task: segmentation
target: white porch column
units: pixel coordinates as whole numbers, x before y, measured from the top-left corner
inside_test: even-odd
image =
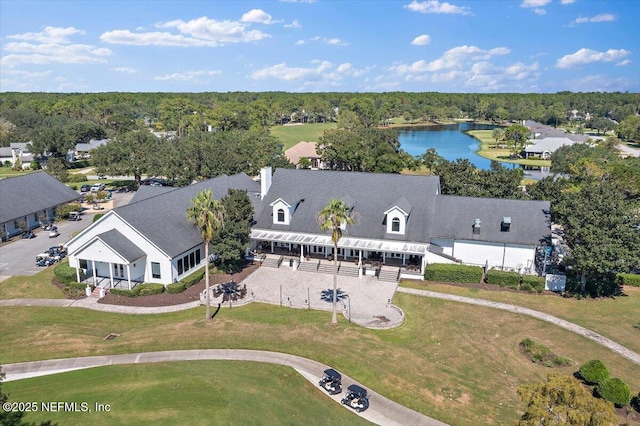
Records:
[[[363,274],[362,255],[362,250],[358,250],[358,277],[361,278]]]
[[[425,276],[424,275],[426,266],[426,255],[424,255],[422,256],[421,265],[421,275]]]
[[[272,241],[270,242],[271,246],[271,253],[275,252],[274,251],[274,242]]]
[[[300,263],[302,263],[304,259],[304,244],[300,244]]]
[[[402,256],[402,265],[405,266],[405,258],[406,260],[405,256],[405,253],[403,253]]]
[[[95,260],[92,260],[92,270],[93,280],[94,286],[97,286],[96,271],[96,269]]]
[[[385,254],[387,253],[383,251],[382,254],[382,262],[384,265],[385,261],[385,257],[386,259]]]
[[[131,290],[131,277],[130,268],[130,264],[127,264],[127,269],[128,285],[128,289]]]
[[[113,264],[111,263],[109,263],[109,269],[110,283],[112,289],[114,287],[113,276]]]
[[[343,248],[343,259],[346,260],[347,260],[347,249],[345,248]]]
[[[80,276],[79,272],[80,268],[79,266],[80,262],[79,258],[77,261],[78,262],[78,266],[76,268],[76,282],[81,282],[80,280]]]
[[[292,248],[292,244],[290,243],[288,243],[288,251],[291,252]]]

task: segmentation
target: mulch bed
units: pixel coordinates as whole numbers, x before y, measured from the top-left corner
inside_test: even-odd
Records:
[[[128,297],[116,295],[109,293],[103,298],[98,301],[98,303],[118,305],[146,307],[169,306],[200,300],[200,292],[204,291],[205,287],[204,278],[200,283],[196,284],[189,288],[184,293],[174,294],[164,293],[156,295],[133,297]],[[210,286],[228,282],[232,280],[238,283],[240,283],[249,275],[259,267],[260,263],[249,263],[236,273],[230,274],[210,274]]]

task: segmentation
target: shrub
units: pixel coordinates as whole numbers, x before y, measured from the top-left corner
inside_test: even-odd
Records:
[[[640,275],[637,274],[619,273],[616,276],[616,283],[621,286],[624,285],[638,287],[640,287]]]
[[[496,284],[502,287],[506,286],[510,288],[517,289],[520,282],[520,274],[516,272],[511,272],[503,271],[495,269],[489,269],[486,274],[485,279],[486,283],[491,284]]]
[[[604,399],[613,403],[617,406],[620,407],[626,406],[630,402],[631,394],[629,387],[625,382],[618,378],[608,378],[599,383],[596,389],[597,394]]]
[[[166,287],[162,284],[150,283],[145,284],[141,284],[135,287],[137,291],[137,295],[142,296],[154,295],[163,293]]]
[[[117,289],[113,288],[115,289],[110,289],[109,292],[115,295],[129,297],[135,297],[137,296],[137,292],[135,288],[131,290],[125,289]]]
[[[62,284],[66,285],[76,281],[76,269],[71,267],[66,263],[61,263],[56,266],[54,270],[54,274],[57,281]]]
[[[93,218],[92,223],[97,221],[98,220],[103,216],[106,214],[102,213],[96,213]]]
[[[581,365],[578,372],[584,381],[588,384],[598,384],[604,380],[608,379],[610,374],[607,368],[602,361],[598,360],[590,360]]]
[[[425,280],[432,281],[450,282],[469,283],[480,283],[482,279],[483,271],[482,267],[453,264],[431,264],[426,266],[425,275]]]
[[[172,294],[176,294],[184,292],[186,289],[184,282],[176,282],[178,283],[174,283],[167,285],[166,289],[167,293]]]
[[[201,269],[197,271],[182,279],[181,282],[185,285],[185,289],[190,287],[200,282],[203,278],[205,273],[204,269]]]
[[[543,293],[545,286],[545,279],[546,278],[532,275],[523,275],[521,282],[521,289],[525,290],[527,286],[526,291],[532,292]],[[531,290],[528,290],[530,286]]]

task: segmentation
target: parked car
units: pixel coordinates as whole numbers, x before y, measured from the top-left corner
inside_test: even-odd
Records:
[[[66,248],[62,245],[57,245],[59,246],[54,246],[49,248],[44,254],[45,254],[52,258],[56,261],[60,261],[62,259],[66,256],[67,252]]]
[[[79,212],[75,211],[73,211],[69,213],[68,221],[78,221],[82,219]]]
[[[45,254],[41,254],[37,256],[36,257],[36,266],[41,267],[46,267],[51,265],[55,263],[55,260]]]
[[[90,192],[97,192],[101,191],[105,189],[105,185],[101,183],[95,183],[97,184],[93,184],[90,189]]]
[[[333,369],[326,369],[319,383],[320,386],[327,391],[330,395],[334,395],[338,394],[342,392],[341,377],[340,373]]]
[[[90,192],[91,188],[91,185],[86,184],[81,186],[80,191],[82,193]]]
[[[341,401],[342,404],[346,405],[351,408],[358,412],[362,412],[366,410],[369,406],[369,400],[367,390],[357,385],[353,384],[348,387],[348,391],[345,397]]]
[[[60,234],[56,226],[52,226],[49,231],[49,238],[54,238],[60,235]]]
[[[29,231],[25,231],[22,235],[22,239],[30,239],[35,238],[35,234],[30,230]]]

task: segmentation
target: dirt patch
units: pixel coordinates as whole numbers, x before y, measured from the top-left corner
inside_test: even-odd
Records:
[[[146,307],[167,306],[176,305],[190,302],[200,300],[200,294],[205,288],[205,284],[204,279],[198,283],[189,288],[184,293],[170,294],[165,292],[160,294],[147,296],[131,297],[120,296],[109,293],[103,298],[97,303],[117,305]],[[245,278],[256,270],[261,264],[253,262],[246,265],[238,272],[231,274],[210,274],[210,286],[228,282],[232,280],[240,284]]]

